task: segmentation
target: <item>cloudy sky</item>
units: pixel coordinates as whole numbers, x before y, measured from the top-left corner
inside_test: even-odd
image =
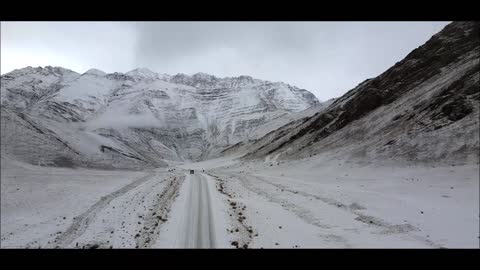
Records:
[[[265,80],[285,82],[309,90],[322,100],[340,96],[364,80],[378,75],[404,57],[412,50],[421,45],[449,22],[1,22],[1,74],[28,66],[61,66],[82,73],[91,68],[95,68],[108,72],[125,72],[140,67],[145,67],[159,73],[175,74],[179,73],[192,74],[202,71],[219,77],[246,75]]]

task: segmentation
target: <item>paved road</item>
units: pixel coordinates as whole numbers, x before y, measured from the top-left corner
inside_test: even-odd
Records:
[[[186,181],[189,181],[189,194],[186,205],[187,208],[185,212],[187,216],[185,220],[183,246],[185,248],[215,248],[215,235],[214,220],[212,210],[212,206],[209,188],[209,181],[211,181],[210,177],[201,173],[196,173],[193,175],[187,174]]]

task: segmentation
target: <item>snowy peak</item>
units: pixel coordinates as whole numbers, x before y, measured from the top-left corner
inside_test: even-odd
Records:
[[[46,66],[42,69],[44,73],[45,72],[52,73],[60,76],[64,76],[64,75],[73,73],[75,74],[79,74],[71,70],[62,67],[54,66],[56,67],[50,66]]]
[[[90,69],[84,73],[83,72],[82,76],[86,75],[90,75],[95,76],[102,77],[107,75],[108,74],[100,70],[93,68],[91,69]]]
[[[177,84],[180,84],[195,87],[210,87],[214,85],[215,85],[216,80],[214,80],[215,76],[209,76],[208,74],[204,74],[198,73],[192,76],[191,76],[181,73],[175,75],[170,78],[170,82]]]
[[[236,78],[235,78],[238,82],[246,84],[251,84],[255,83],[255,80],[250,76],[240,75],[242,76],[240,76]]]
[[[2,76],[2,80],[4,76],[9,77],[14,77],[23,76],[34,75],[47,76],[51,75],[58,76],[79,75],[79,74],[71,70],[61,67],[56,67],[50,66],[40,67],[40,66],[35,68],[30,66],[28,66],[20,69],[16,69],[10,72],[3,75]]]
[[[192,76],[194,79],[203,80],[209,80],[211,81],[216,79],[218,79],[214,76],[206,73],[200,72],[198,73],[197,73]]]
[[[159,78],[159,74],[156,73],[146,68],[138,68],[125,73],[125,75],[133,77],[139,79],[155,79]]]
[[[213,89],[232,88],[230,89],[239,88],[252,87],[257,88],[274,87],[272,88],[280,87],[287,88],[299,92],[309,92],[305,90],[294,87],[282,82],[272,82],[253,78],[250,76],[243,75],[236,77],[227,77],[221,78],[205,73],[200,72],[195,74],[191,76],[181,73],[175,75],[170,77],[169,80],[172,83],[180,84],[195,87],[201,89]],[[311,96],[305,95],[304,96],[316,101],[312,103],[318,103],[316,98],[313,94],[309,95]]]
[[[45,98],[55,93],[61,88],[70,83],[80,76],[79,74],[71,70],[59,67],[54,67],[48,66],[34,68],[28,65],[28,67],[14,70],[1,76],[1,105],[16,110],[22,110],[29,109],[40,100]]]

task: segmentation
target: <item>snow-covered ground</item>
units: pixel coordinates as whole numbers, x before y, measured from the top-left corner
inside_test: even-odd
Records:
[[[345,247],[364,248],[389,247],[393,248],[416,247],[434,248],[439,247],[454,248],[479,247],[479,164],[460,166],[442,167],[376,166],[372,165],[364,166],[331,159],[326,156],[316,156],[312,158],[290,162],[243,163],[225,168],[216,168],[210,172],[214,175],[218,175],[224,181],[226,188],[237,195],[237,200],[246,205],[247,221],[260,236],[254,237],[250,245],[254,247],[329,247],[340,248]]]
[[[233,158],[224,158],[143,172],[117,171],[100,171],[80,169],[55,169],[28,165],[2,158],[1,248],[16,247],[58,247],[76,248],[96,246],[106,248],[235,248],[479,248],[479,164],[443,167],[415,167],[403,165],[361,165],[324,156],[315,156],[308,159],[289,161],[241,162]],[[190,175],[188,169],[195,169],[195,174]]]
[[[142,215],[151,205],[155,205],[150,198],[160,192],[171,175],[163,171],[134,172],[130,171],[109,171],[78,169],[63,169],[34,166],[7,159],[2,156],[1,177],[1,248],[68,247],[78,245],[98,244],[102,246],[114,245],[118,247],[136,245],[130,243],[123,234],[135,234],[137,230],[137,215]],[[111,233],[112,229],[116,234]]]

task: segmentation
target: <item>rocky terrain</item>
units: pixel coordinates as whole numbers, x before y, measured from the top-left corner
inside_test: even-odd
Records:
[[[327,108],[311,117],[298,120],[268,134],[264,137],[237,148],[245,153],[247,159],[263,158],[267,156],[283,159],[297,159],[325,153],[331,153],[338,157],[349,158],[364,162],[402,161],[409,163],[452,164],[479,163],[479,119],[480,93],[479,84],[480,70],[479,53],[480,43],[479,22],[455,22],[450,24],[420,47],[414,50],[402,60],[377,77],[366,80],[336,100]]]

